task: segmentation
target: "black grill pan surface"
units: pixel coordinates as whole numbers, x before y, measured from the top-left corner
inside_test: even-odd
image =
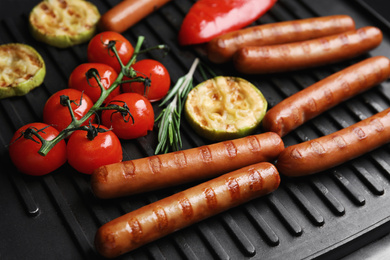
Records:
[[[389,233],[390,229],[390,152],[388,144],[352,161],[314,176],[291,179],[283,177],[280,188],[272,194],[210,218],[124,255],[120,259],[338,259]],[[1,163],[0,186],[0,259],[99,259],[93,244],[95,233],[101,225],[119,216],[196,184],[194,183],[133,196],[110,200],[101,200],[94,197],[90,189],[89,176],[78,173],[66,164],[56,171],[43,177],[31,177],[19,173],[10,161],[7,146],[14,132],[23,125],[31,122],[42,121],[42,110],[47,99],[55,92],[66,87],[69,75],[76,66],[87,61],[85,44],[61,50],[35,41],[28,30],[28,14],[39,0],[0,0],[0,44],[15,42],[27,43],[36,48],[43,57],[47,66],[47,75],[43,85],[24,96],[0,100],[0,153]],[[290,95],[343,68],[371,56],[381,55],[389,56],[390,28],[383,14],[370,7],[369,1],[337,0],[320,1],[300,0],[279,0],[271,10],[253,24],[258,24],[336,14],[349,14],[355,19],[357,27],[372,25],[382,29],[384,36],[382,44],[367,54],[351,60],[328,66],[294,72],[269,75],[240,75],[228,65],[210,65],[217,74],[243,77],[252,82],[263,92],[271,107]],[[141,57],[158,59],[168,68],[173,82],[186,73],[196,56],[207,62],[200,52],[191,47],[180,47],[177,43],[177,34],[184,16],[195,1],[187,0],[174,0],[123,33],[134,45],[139,34],[146,37],[144,48],[164,43],[170,46],[170,53],[164,57],[156,51]],[[388,81],[339,105],[300,127],[284,138],[286,146],[331,133],[368,117],[388,107],[390,103],[390,85]],[[157,126],[154,131],[137,140],[123,141],[124,161],[153,155],[157,142]],[[204,145],[210,143],[196,135],[183,119],[182,123],[183,149]],[[103,14],[121,0],[92,0]],[[196,72],[194,82],[199,83],[204,79]],[[155,102],[154,107],[156,116],[161,110]]]

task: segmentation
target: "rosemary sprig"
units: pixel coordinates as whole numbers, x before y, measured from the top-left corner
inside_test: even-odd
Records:
[[[156,119],[156,122],[160,121],[158,125],[159,128],[158,133],[158,144],[154,154],[163,153],[167,153],[170,149],[174,151],[179,150],[182,146],[180,131],[180,123],[181,115],[185,100],[189,92],[193,87],[193,75],[199,63],[199,59],[197,57],[193,63],[188,73],[179,79],[162,102],[160,103],[160,107],[166,104],[170,100],[171,100],[167,106],[162,111]]]

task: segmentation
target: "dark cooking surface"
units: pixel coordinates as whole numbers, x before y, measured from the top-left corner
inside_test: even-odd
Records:
[[[199,223],[123,256],[121,259],[184,259],[227,259],[290,259],[340,257],[390,232],[390,164],[389,145],[384,146],[351,162],[318,175],[294,180],[283,178],[281,187],[274,193]],[[76,172],[67,164],[55,172],[44,177],[32,178],[18,173],[10,162],[6,146],[17,128],[32,121],[42,121],[42,110],[45,102],[51,94],[66,87],[68,76],[77,65],[86,61],[86,44],[63,50],[47,46],[33,40],[26,28],[28,13],[40,0],[1,0],[0,15],[0,44],[12,42],[24,42],[33,46],[42,54],[47,66],[47,75],[42,86],[23,97],[0,100],[0,151],[1,163],[0,186],[0,259],[96,259],[93,242],[96,230],[104,223],[130,211],[190,186],[190,184],[126,198],[104,201],[94,198],[89,188],[89,177]],[[386,20],[375,15],[363,1],[341,0],[316,1],[306,0],[279,0],[275,7],[257,23],[264,23],[333,14],[350,14],[356,21],[357,27],[371,25],[381,27],[385,36],[382,45],[365,56],[331,66],[285,74],[262,76],[244,76],[230,70],[230,66],[212,66],[216,73],[226,75],[239,75],[251,81],[259,87],[272,106],[288,96],[326,76],[368,56],[389,55],[390,29]],[[166,58],[155,52],[148,56],[162,61],[170,72],[173,82],[186,73],[197,53],[191,48],[180,48],[175,41],[182,19],[194,1],[186,0],[177,0],[170,3],[123,34],[134,44],[138,35],[146,36],[145,46],[167,43],[172,50]],[[284,138],[286,146],[333,132],[374,114],[388,107],[390,103],[390,85],[388,81],[340,105],[309,122]],[[152,155],[156,145],[157,129],[144,138],[123,142],[125,160]],[[184,148],[199,146],[207,143],[192,132],[184,120],[182,124]],[[93,0],[102,14],[120,0]],[[195,83],[202,81],[201,75],[196,74]],[[156,114],[160,111],[155,103]]]

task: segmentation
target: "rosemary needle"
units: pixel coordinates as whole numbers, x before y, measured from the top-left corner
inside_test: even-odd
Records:
[[[162,153],[166,153],[170,150],[176,151],[180,149],[182,146],[180,131],[180,122],[182,111],[184,104],[186,98],[189,92],[193,87],[193,75],[199,63],[199,59],[197,57],[193,63],[188,73],[179,79],[162,102],[161,101],[160,107],[170,102],[162,111],[156,119],[156,122],[160,121],[158,125],[159,128],[158,133],[158,144],[154,154]]]

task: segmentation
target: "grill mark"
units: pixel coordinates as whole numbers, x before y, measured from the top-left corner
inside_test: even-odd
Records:
[[[350,45],[349,44],[349,39],[346,34],[342,34],[337,37],[340,39],[342,46]]]
[[[271,28],[272,34],[274,37],[278,37],[282,35],[282,33],[279,28],[279,26],[275,25],[271,25]]]
[[[384,68],[378,65],[376,66],[375,66],[373,70],[375,72],[373,72],[375,75],[375,77],[377,81],[381,81],[383,77],[384,72]]]
[[[40,8],[44,11],[50,10],[49,9],[47,5],[43,3],[44,4],[41,4]]]
[[[158,231],[163,231],[168,228],[168,226],[169,222],[165,211],[162,207],[158,206],[153,210],[153,213],[156,219],[156,227]]]
[[[320,42],[323,50],[325,51],[329,51],[331,47],[329,41],[330,40],[324,39],[319,39]]]
[[[111,248],[115,248],[116,244],[116,237],[114,233],[113,232],[109,232],[111,233],[104,234],[104,241],[106,242],[104,242],[107,246]]]
[[[286,124],[284,124],[284,120],[285,122],[284,118],[279,118],[276,120],[278,128],[277,130],[280,130],[281,135],[284,135],[285,131],[285,128]]]
[[[237,154],[237,149],[233,142],[231,141],[227,141],[223,142],[223,143],[228,154],[229,155],[227,156],[232,158],[236,156]]]
[[[288,57],[290,56],[290,47],[289,49],[288,45],[280,45],[279,50],[281,54],[281,56]]]
[[[225,48],[226,46],[225,41],[222,39],[218,39],[217,42],[217,46],[221,48]]]
[[[346,93],[346,94],[350,92],[351,90],[350,83],[345,80],[342,80],[341,87],[344,93]]]
[[[134,176],[135,174],[135,167],[134,162],[130,160],[131,161],[127,161],[122,164],[122,168],[123,176],[126,178],[130,178]]]
[[[218,202],[214,191],[211,187],[207,187],[209,188],[204,189],[203,193],[205,197],[206,201],[206,202],[208,209],[212,210],[216,208],[217,208],[217,204]]]
[[[332,137],[333,142],[337,145],[337,147],[341,149],[346,147],[347,145],[347,144],[342,136],[338,135],[336,135]]]
[[[66,1],[62,0],[57,1],[59,2],[59,7],[63,9],[66,9],[68,5]]]
[[[159,157],[157,156],[152,156],[151,158],[150,156],[148,160],[150,168],[153,174],[157,174],[161,172],[161,162]]]
[[[254,136],[249,136],[247,137],[246,138],[248,142],[249,148],[249,150],[252,152],[259,152],[261,150],[261,146],[259,140]]]
[[[186,197],[179,200],[179,204],[182,211],[182,216],[183,214],[184,219],[189,220],[193,217],[193,209],[190,201]]]
[[[263,38],[263,31],[261,29],[255,28],[254,27],[253,33],[252,31],[253,35],[255,35],[256,38],[261,39]]]
[[[356,136],[359,140],[362,140],[366,138],[367,137],[365,132],[359,127],[357,127],[353,129],[353,131]]]
[[[102,183],[106,183],[107,181],[108,172],[107,170],[107,166],[103,166],[105,167],[101,167],[97,170],[97,174],[95,175],[97,180],[99,180],[96,182]]]
[[[366,31],[362,28],[361,28],[357,30],[357,33],[362,40],[367,38],[367,36]]]
[[[244,42],[244,37],[239,33],[234,33],[233,35],[234,41],[239,43]]]
[[[301,23],[295,21],[291,23],[292,26],[294,31],[297,32],[302,32],[302,28]]]
[[[269,58],[271,56],[269,47],[264,47],[260,48],[260,53],[263,59],[264,58]],[[250,56],[248,53],[247,56]]]
[[[179,168],[183,168],[187,166],[187,159],[185,153],[182,151],[178,152],[176,152],[173,154],[175,163]]]
[[[385,130],[385,128],[381,121],[378,119],[374,119],[370,121],[370,125],[372,125],[375,129],[377,132],[381,132]]]
[[[261,175],[257,169],[251,168],[249,171],[249,178],[250,182],[249,187],[251,191],[258,191],[262,189],[263,187],[263,179]]]
[[[212,161],[212,155],[210,150],[209,147],[205,146],[201,147],[199,147],[199,151],[201,158],[201,159],[203,162],[208,163]]]
[[[134,241],[136,242],[140,242],[141,241],[143,237],[143,233],[142,228],[137,218],[132,218],[128,221],[128,225],[130,228],[130,232]]]
[[[202,113],[200,108],[198,108],[200,107],[194,104],[193,107],[193,111],[200,122],[201,124],[202,125],[207,127],[208,125],[208,121],[206,120],[205,119]]]
[[[295,123],[301,122],[300,121],[301,118],[299,109],[295,106],[292,109],[292,115],[294,122]]]
[[[310,145],[315,153],[316,153],[320,155],[325,153],[325,149],[324,148],[320,143],[316,141],[312,141]]]
[[[290,157],[294,159],[302,159],[302,156],[298,149],[295,149],[294,147],[290,153]]]
[[[308,104],[309,110],[314,112],[318,110],[317,109],[316,103],[314,99],[315,98],[311,98],[308,100]]]
[[[316,31],[321,31],[321,27],[318,21],[316,20],[312,20],[311,23],[312,28]]]
[[[235,178],[230,177],[225,181],[225,185],[226,185],[229,191],[230,196],[233,201],[236,200],[240,199],[241,195],[240,192],[240,188],[239,184]]]
[[[325,90],[324,91],[324,95],[327,102],[328,104],[329,102],[329,104],[333,102],[333,96],[332,92],[328,89],[327,89]]]
[[[360,73],[356,76],[358,77],[358,81],[361,88],[362,87],[366,86],[367,82],[367,78],[366,77],[363,73]]]
[[[306,54],[310,54],[311,52],[311,48],[310,44],[306,43],[302,43],[301,47],[304,53]]]

